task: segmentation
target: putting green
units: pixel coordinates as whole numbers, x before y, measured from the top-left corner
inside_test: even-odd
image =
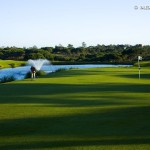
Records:
[[[59,72],[44,76],[32,81],[29,79],[2,84],[0,84],[0,149],[41,149],[60,149],[64,150],[68,149],[79,150],[93,150],[97,149],[104,150],[145,150],[150,149],[150,72],[149,68],[143,68],[141,71],[141,80],[138,79],[138,72],[137,68],[97,68],[93,69],[74,69],[72,70]]]

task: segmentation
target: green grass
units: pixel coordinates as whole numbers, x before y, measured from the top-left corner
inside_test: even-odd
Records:
[[[47,149],[62,150],[129,150],[146,150],[150,149],[150,79],[149,68],[144,67],[141,71],[141,80],[138,79],[138,72],[137,68],[107,68],[85,69],[75,69],[67,71],[57,72],[37,79],[32,81],[29,79],[2,84],[0,84],[0,149],[4,150],[23,149],[37,149],[43,150]]]
[[[21,61],[9,60],[0,60],[0,69],[5,68],[10,68],[12,66],[16,67],[25,65],[27,63],[25,61]]]
[[[140,66],[143,67],[150,67],[150,61],[140,61]],[[134,65],[135,66],[137,67],[138,65],[137,61]]]

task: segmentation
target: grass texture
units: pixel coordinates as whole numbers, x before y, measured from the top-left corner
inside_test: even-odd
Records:
[[[25,65],[27,63],[25,61],[21,61],[9,60],[0,60],[0,69],[5,68],[16,67]]]
[[[31,81],[30,79],[8,83],[0,84],[0,149],[3,150],[23,149],[54,150],[146,150],[150,149],[150,70],[146,67],[141,69],[141,80],[138,79],[138,72],[137,68],[130,68],[106,68],[84,69],[75,69],[53,73]]]

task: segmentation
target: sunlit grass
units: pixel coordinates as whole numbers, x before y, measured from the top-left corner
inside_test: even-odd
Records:
[[[26,62],[25,61],[21,61],[9,60],[0,60],[0,69],[4,68],[8,68],[21,66],[26,64]]]
[[[2,84],[0,86],[0,149],[56,149],[93,150],[97,149],[108,150],[141,150],[150,149],[150,122],[149,118],[150,114],[150,76],[148,67],[141,70],[141,80],[138,79],[138,68],[126,68],[106,68],[84,69],[74,69],[50,74],[34,80],[29,79]]]

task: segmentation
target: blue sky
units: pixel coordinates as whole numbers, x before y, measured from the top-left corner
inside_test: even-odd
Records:
[[[150,0],[0,0],[0,40],[0,46],[9,46],[26,47],[30,47],[35,45],[39,47],[48,46],[53,46],[61,44],[66,47],[69,44],[73,44],[75,47],[80,46],[82,42],[86,42],[87,45],[108,44],[132,44],[130,45],[141,44],[146,45],[150,44],[150,10],[141,10],[140,7],[143,6],[150,6]],[[138,5],[138,10],[133,8]]]

